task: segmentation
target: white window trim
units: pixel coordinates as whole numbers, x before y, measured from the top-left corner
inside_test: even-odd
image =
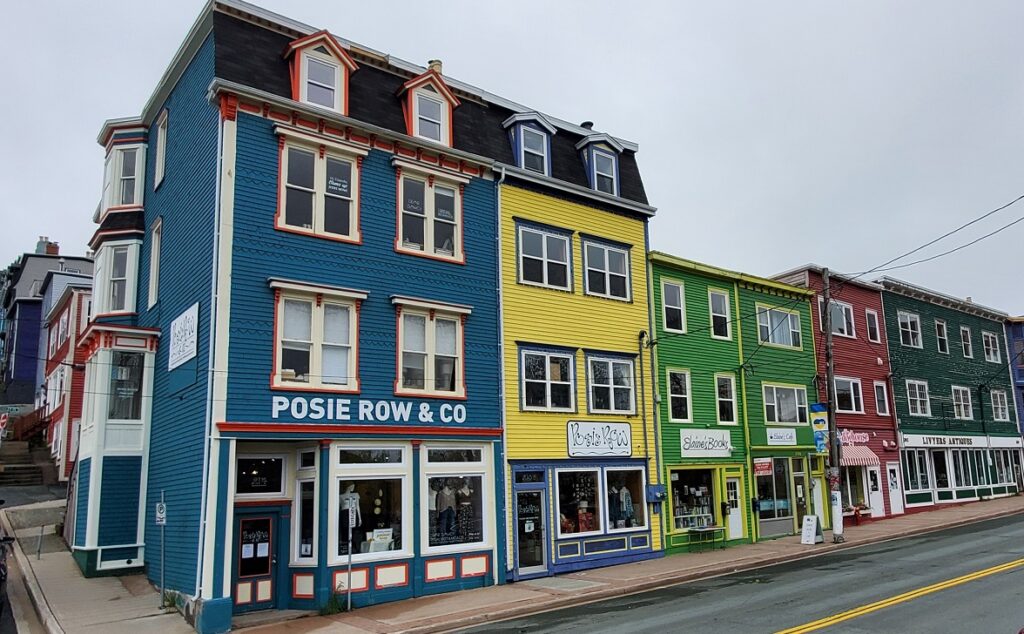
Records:
[[[668,398],[668,416],[670,422],[687,423],[692,423],[694,418],[693,405],[693,394],[691,380],[692,378],[690,369],[676,368],[666,368],[666,391]],[[688,417],[684,419],[673,417],[672,410],[672,398],[683,398],[679,395],[673,395],[672,390],[672,382],[671,378],[672,374],[681,374],[685,375],[687,413]]]
[[[834,299],[830,299],[830,303],[834,304],[842,309],[844,322],[842,332],[836,330],[836,324],[832,322],[833,335],[854,339],[856,338],[856,333],[855,314],[852,304]],[[824,331],[824,298],[819,298],[818,306],[819,306],[820,325],[820,330]],[[847,319],[849,323],[850,329],[849,333],[845,332]]]
[[[632,302],[632,295],[631,275],[632,269],[631,254],[628,249],[617,247],[595,240],[583,240],[582,245],[584,272],[584,288],[587,295],[625,302]],[[605,250],[605,259],[606,269],[592,269],[596,272],[600,272],[604,274],[607,293],[600,293],[590,290],[588,273],[591,269],[587,249],[592,246]],[[610,280],[612,274],[608,260],[608,254],[611,250],[620,253],[624,256],[625,266],[625,289],[626,295],[622,297],[611,294],[611,287]]]
[[[410,96],[412,104],[412,112],[413,136],[446,146],[450,146],[451,133],[450,104],[439,94],[419,89],[415,89]],[[428,99],[435,102],[440,106],[441,120],[437,121],[422,114],[424,120],[438,123],[440,139],[434,139],[420,133],[420,98]]]
[[[298,467],[299,457],[297,451],[296,462],[296,470],[292,510],[292,525],[293,545],[290,565],[297,567],[313,567],[317,565],[319,549],[319,527],[320,517],[319,486],[316,469]],[[301,520],[301,485],[308,482],[313,484],[313,532],[312,555],[304,556],[300,554],[301,542],[300,524]]]
[[[1001,349],[998,336],[994,333],[989,331],[982,331],[983,345],[983,350],[986,362],[995,363],[1001,363]],[[989,347],[985,344],[991,339],[992,345],[993,355],[989,355]]]
[[[888,401],[888,389],[885,381],[873,381],[873,393],[876,403],[875,402],[876,415],[889,417],[891,416],[890,409],[890,405]],[[876,389],[881,386],[883,394],[884,414],[879,407],[878,393]]]
[[[973,411],[973,402],[970,388],[964,386],[952,385],[951,389],[954,419],[959,420],[974,420]],[[967,416],[962,416],[957,413],[958,407],[965,410]],[[958,403],[958,394],[961,394],[960,403]],[[967,398],[962,398],[964,394]]]
[[[586,357],[587,399],[589,413],[628,415],[632,415],[636,413],[635,365],[633,359],[596,355]],[[606,409],[598,409],[593,406],[594,399],[592,390],[595,386],[590,363],[595,361],[609,364],[609,380],[613,381],[612,364],[617,363],[625,363],[629,365],[630,371],[630,406],[628,410]],[[616,387],[612,382],[606,385],[610,391],[610,403],[614,404],[614,391]]]
[[[591,170],[593,190],[615,196],[619,196],[619,186],[617,170],[617,164],[618,158],[614,153],[596,148],[592,150],[593,163]],[[599,155],[608,158],[612,164],[612,173],[608,174],[603,172],[598,172],[597,165],[597,158]],[[598,188],[598,175],[610,177],[612,181],[612,192],[604,192]]]
[[[685,284],[683,281],[669,278],[662,278],[661,283],[662,313],[662,319],[663,331],[685,334],[687,330],[686,299],[685,298]],[[680,298],[680,306],[671,306],[667,303],[665,289],[669,285],[678,287]],[[676,329],[668,327],[668,308],[679,309],[681,313],[681,329]]]
[[[272,387],[276,389],[304,391],[313,388],[321,391],[350,393],[360,391],[360,379],[358,375],[359,337],[359,304],[367,295],[361,292],[300,285],[296,283],[273,280],[270,286],[278,291],[275,306],[277,326],[274,339],[276,362],[273,371]],[[285,300],[308,302],[312,303],[311,323],[310,380],[305,382],[282,380],[283,355],[281,351],[285,324]],[[347,306],[349,312],[349,354],[348,383],[323,383],[322,375],[323,318],[326,304]]]
[[[716,419],[719,425],[735,426],[739,424],[739,416],[736,389],[736,378],[734,374],[730,373],[715,373],[714,380]],[[718,393],[718,379],[723,378],[730,379],[732,399],[722,399]],[[723,421],[720,416],[719,404],[727,400],[732,403],[733,409],[734,420],[730,421]]]
[[[570,351],[563,352],[540,349],[522,348],[520,352],[520,382],[521,406],[523,411],[552,412],[576,412],[577,387],[575,366],[576,360],[575,355]],[[545,407],[527,405],[526,396],[526,369],[525,357],[528,354],[546,357],[545,367],[546,377],[545,381],[546,387],[546,399],[549,405]],[[550,386],[552,382],[549,375],[550,369],[550,357],[563,357],[569,359],[570,381],[570,404],[568,408],[550,407],[551,399]]]
[[[341,62],[332,55],[325,55],[314,50],[315,47],[307,47],[300,52],[301,60],[301,73],[299,85],[301,102],[314,107],[344,114],[343,110],[345,101],[345,90],[344,73]],[[334,103],[331,107],[310,101],[308,95],[308,86],[311,82],[326,88],[330,87],[311,80],[308,71],[310,58],[333,68],[335,77],[334,96]]]
[[[143,203],[146,157],[146,146],[142,144],[125,144],[112,147],[106,159],[102,206],[104,211],[113,208],[132,208],[141,207]],[[134,199],[131,204],[124,204],[120,202],[122,171],[123,161],[121,157],[122,152],[136,150],[135,172]]]
[[[154,190],[156,190],[162,182],[165,174],[166,153],[167,147],[168,113],[168,109],[164,109],[159,116],[155,124],[157,136],[156,143],[156,153],[154,171]]]
[[[530,226],[520,225],[518,229],[517,254],[518,283],[528,285],[563,291],[571,291],[573,282],[572,258],[571,256],[573,244],[571,236],[545,230]],[[547,280],[548,274],[547,266],[549,262],[565,265],[567,270],[566,285],[562,286],[551,284],[546,281],[542,283],[523,278],[523,257],[538,259],[534,256],[525,256],[522,249],[523,239],[522,234],[525,230],[542,235],[543,255],[541,262],[545,280]],[[547,240],[549,236],[566,242],[566,262],[562,263],[554,260],[549,260],[547,253]]]
[[[769,426],[790,427],[804,427],[809,425],[809,408],[806,387],[798,385],[764,382],[762,385],[762,401],[765,424]],[[798,395],[802,392],[804,402],[803,407],[807,421],[803,422],[797,421],[793,422],[787,421],[773,421],[768,419],[767,412],[767,399],[766,395],[768,387],[776,391],[780,390],[793,390],[798,394],[794,396],[798,403],[797,408],[798,419],[800,408]],[[777,394],[775,399],[776,417],[778,417],[779,410]]]
[[[543,169],[540,173],[550,175],[550,162],[548,154],[549,141],[549,137],[546,132],[540,131],[530,126],[524,125],[520,125],[520,156],[519,156],[521,168],[530,171],[536,171],[526,166],[526,154],[529,153],[536,156],[540,156],[543,160]],[[528,150],[526,146],[526,136],[531,133],[535,134],[542,139],[543,152],[539,153],[533,150]]]
[[[861,380],[859,378],[840,376],[834,378],[833,392],[836,396],[836,412],[847,414],[865,414],[864,403],[864,397]],[[838,403],[838,382],[847,380],[851,385],[851,390],[855,390],[859,398],[855,399],[860,401],[860,408],[849,410],[840,409]]]
[[[730,314],[730,306],[731,296],[728,290],[716,288],[708,288],[709,321],[710,333],[711,338],[721,340],[732,340],[732,332]],[[724,295],[726,302],[726,311],[725,316],[726,322],[727,335],[723,337],[715,334],[714,327],[714,321],[715,313],[713,309],[712,296],[716,294]]]
[[[421,521],[420,540],[421,552],[432,555],[486,549],[492,545],[492,532],[489,510],[494,507],[493,493],[494,479],[490,448],[483,445],[434,444],[423,443],[420,448],[421,455],[420,462],[420,507],[424,514],[429,513],[430,477],[438,477],[481,476],[481,496],[482,540],[478,542],[471,542],[439,546],[429,546],[429,519]],[[431,462],[426,458],[429,449],[451,449],[460,450],[473,449],[481,451],[481,462]]]
[[[337,549],[340,526],[339,518],[340,508],[340,480],[361,480],[368,481],[392,479],[399,479],[401,483],[402,499],[402,526],[403,546],[401,550],[372,553],[352,553],[352,563],[393,560],[412,557],[413,553],[413,471],[409,444],[381,442],[351,443],[336,443],[331,447],[329,472],[328,535],[327,558],[329,566],[345,565],[348,561],[348,555],[338,556]],[[340,452],[342,450],[402,450],[402,459],[400,463],[371,463],[351,465],[340,465]]]
[[[398,180],[398,225],[396,229],[395,248],[397,252],[435,259],[460,263],[464,262],[463,209],[462,210],[463,197],[461,184],[457,179],[437,178],[430,174],[404,168]],[[404,208],[404,187],[407,179],[415,180],[424,184],[424,208],[423,212],[424,226],[423,249],[405,245],[403,216],[407,213]],[[436,219],[436,205],[434,189],[438,187],[453,190],[454,222],[455,227],[453,251],[451,255],[437,252],[434,242],[434,223]]]
[[[608,502],[607,483],[607,474],[610,472],[624,472],[637,471],[641,473],[642,482],[640,492],[646,496],[646,488],[647,484],[646,475],[646,469],[641,466],[608,466],[603,468],[603,476],[601,484],[602,492],[602,497],[604,504],[603,514],[607,517],[610,510],[607,506]],[[643,510],[645,522],[643,526],[633,527],[613,528],[610,524],[605,531],[609,534],[616,534],[643,531],[648,530],[648,526],[650,519],[648,516],[646,500],[641,500],[640,506]]]
[[[148,303],[147,307],[151,309],[158,302],[160,259],[162,243],[162,218],[159,218],[153,225],[150,231],[150,254],[149,269],[148,292]]]
[[[994,420],[1004,422],[1008,422],[1011,420],[1010,415],[1009,403],[1006,391],[1002,390],[992,390],[990,393],[990,397]],[[997,406],[996,401],[996,395],[1000,396],[1002,401],[1001,405]],[[1000,411],[1002,411],[1004,415],[999,415]]]
[[[950,354],[948,326],[946,321],[941,319],[935,319],[935,325],[936,341],[937,351],[941,354]],[[945,343],[945,351],[942,350],[942,344]],[[942,334],[940,337],[940,327],[941,326]]]
[[[360,203],[360,192],[361,170],[359,166],[359,158],[365,156],[368,152],[337,143],[323,143],[325,150],[322,154],[316,145],[318,141],[312,137],[296,134],[288,130],[278,127],[276,132],[287,139],[281,153],[281,164],[279,172],[279,190],[278,211],[275,224],[276,229],[340,241],[361,242]],[[308,227],[288,224],[286,206],[288,185],[289,155],[291,148],[312,154],[314,158],[313,175],[314,173],[312,216],[312,226]],[[341,234],[325,231],[325,224],[327,185],[327,159],[350,163],[349,234]]]
[[[554,503],[555,510],[560,513],[560,484],[559,473],[596,473],[597,487],[596,495],[599,496],[601,512],[594,515],[598,518],[597,530],[584,532],[570,533],[562,533],[561,522],[555,521],[558,539],[572,539],[591,536],[601,535],[605,533],[605,519],[607,500],[603,478],[603,469],[598,467],[581,468],[556,468],[554,475],[555,484]],[[591,505],[595,504],[591,500]]]
[[[139,251],[141,247],[141,240],[113,241],[104,242],[99,248],[94,273],[94,316],[105,315],[112,315],[135,314],[137,304]],[[122,309],[114,310],[110,307],[111,295],[110,290],[114,248],[127,247],[125,304]]]
[[[931,417],[929,386],[928,382],[919,380],[907,379],[906,382],[906,391],[908,402],[908,413],[910,416],[923,417]],[[925,411],[920,413],[914,413],[910,405],[911,400],[909,394],[911,385],[914,385],[919,388],[923,387],[924,393]]]
[[[974,358],[973,349],[973,341],[971,331],[968,326],[960,326],[961,346],[964,358]]]
[[[867,335],[869,341],[875,343],[881,343],[881,327],[878,312],[872,309],[865,309],[865,315]],[[871,330],[870,326],[872,317],[875,325],[876,338],[871,338]]]
[[[919,315],[905,311],[898,311],[897,318],[897,322],[900,334],[900,342],[901,346],[919,349],[923,349],[923,332],[920,317]],[[909,343],[904,343],[903,338],[904,329],[903,326],[903,317],[908,317],[908,324],[916,323],[917,344]],[[913,334],[913,330],[909,330],[910,333]],[[911,341],[914,339],[911,336]]]
[[[458,399],[465,398],[466,390],[465,318],[470,312],[463,308],[457,309],[441,305],[434,305],[394,298],[393,303],[399,308],[397,341],[398,353],[395,382],[395,394],[405,396],[422,396]],[[424,386],[435,385],[436,331],[436,322],[437,318],[454,321],[456,325],[456,345],[455,382],[456,388],[454,392],[426,388],[420,389],[404,387],[402,383],[402,364],[405,338],[404,319],[408,314],[425,317],[425,337],[426,357],[424,361]]]
[[[794,311],[785,309],[775,306],[769,306],[761,304],[756,304],[755,308],[757,315],[758,337],[759,343],[766,346],[792,350],[803,350],[803,344],[802,319],[799,311]],[[776,312],[783,313],[789,316],[787,320],[789,328],[790,338],[792,341],[794,332],[799,333],[800,345],[795,345],[782,343],[771,341],[773,335],[777,331],[771,327],[771,312]],[[767,321],[766,327],[769,331],[768,340],[761,339],[761,319],[763,314]],[[792,320],[793,315],[797,318],[797,329],[794,330]]]
[[[246,500],[273,499],[280,499],[286,496],[289,486],[289,466],[288,455],[281,453],[239,453],[235,455],[234,469],[236,475],[238,468],[238,461],[241,459],[282,459],[282,465],[281,487],[280,491],[259,493],[234,493],[235,499]],[[237,481],[237,477],[233,474],[232,478]]]

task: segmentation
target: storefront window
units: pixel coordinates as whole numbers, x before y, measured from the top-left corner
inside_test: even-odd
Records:
[[[479,449],[428,449],[427,454],[427,462],[436,463],[467,462],[480,462],[482,458],[482,451]]]
[[[856,507],[860,505],[865,505],[864,493],[863,468],[859,467],[841,467],[842,485],[841,489],[844,509]]]
[[[670,478],[673,507],[673,518],[675,530],[683,530],[711,526],[715,524],[715,513],[713,481],[713,472],[709,470],[678,470],[671,473]]]
[[[370,463],[374,464],[387,463],[401,463],[403,458],[401,449],[341,449],[339,452],[339,462],[342,464],[363,464]]]
[[[950,487],[949,475],[946,458],[946,453],[943,451],[933,451],[932,455],[936,485],[939,489]]]
[[[601,508],[599,474],[597,469],[585,471],[558,471],[557,476],[559,507],[559,531],[560,535],[596,532],[601,530]]]
[[[956,482],[956,486],[963,487],[973,486],[974,482],[970,462],[970,451],[966,450],[952,450],[951,454]]]
[[[113,351],[112,355],[108,419],[121,420],[141,420],[142,386],[144,359],[143,353]]]
[[[607,503],[606,508],[609,531],[636,528],[646,527],[646,507],[644,493],[644,475],[642,469],[606,469],[605,476]]]
[[[299,481],[298,486],[298,503],[297,507],[298,545],[297,559],[314,559],[314,554],[313,550],[314,538],[315,508],[314,481]]]
[[[349,552],[348,541],[348,530],[352,527],[352,554],[374,553],[402,550],[402,525],[403,479],[399,477],[374,479],[341,479],[339,483],[338,513],[339,511],[337,550],[338,556],[347,556]],[[350,522],[349,505],[354,505],[355,511],[354,521]]]
[[[284,459],[280,457],[238,457],[236,465],[236,493],[242,495],[284,495],[284,480],[283,475]]]
[[[429,546],[433,547],[457,544],[479,543],[483,541],[483,508],[482,501],[483,479],[481,475],[470,476],[441,476],[428,478],[429,514]]]
[[[930,490],[930,484],[927,460],[928,450],[903,450],[904,478],[906,482],[906,487],[908,491]]]
[[[986,452],[982,450],[973,450],[974,461],[977,466],[977,483],[980,485],[988,485],[990,480]]]
[[[785,458],[773,458],[773,473],[769,475],[757,475],[757,484],[759,503],[759,519],[770,519],[792,517],[792,508],[790,502],[789,477],[789,460]]]

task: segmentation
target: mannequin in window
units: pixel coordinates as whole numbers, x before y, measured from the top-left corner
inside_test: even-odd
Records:
[[[624,486],[619,490],[620,513],[621,519],[625,521],[628,525],[635,525],[635,515],[633,505],[632,497],[628,487]]]
[[[462,541],[475,541],[470,537],[473,530],[473,523],[474,511],[472,507],[472,497],[474,492],[470,485],[470,480],[467,478],[462,480],[462,486],[456,491],[457,511],[457,522],[458,534]]]
[[[455,493],[452,489],[449,481],[445,480],[443,487],[436,494],[435,506],[438,519],[438,526],[441,533],[449,533],[453,531],[455,527],[455,505],[456,507]]]
[[[618,522],[624,519],[620,511],[620,505],[619,490],[617,486],[613,485],[608,488],[608,507],[609,528],[619,528]]]
[[[346,487],[344,492],[339,496],[340,506],[339,504],[340,522],[339,540],[347,545],[349,524],[349,513],[347,509],[351,507],[355,507],[355,521],[352,527],[354,533],[356,528],[360,527],[362,523],[360,504],[360,497],[359,493],[355,491],[355,483],[349,483]],[[353,534],[353,544],[357,544],[361,541]]]

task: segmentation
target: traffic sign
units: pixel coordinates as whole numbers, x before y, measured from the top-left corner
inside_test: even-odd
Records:
[[[166,525],[167,521],[167,509],[166,504],[162,502],[156,503],[155,516],[155,521],[156,525],[161,526]]]

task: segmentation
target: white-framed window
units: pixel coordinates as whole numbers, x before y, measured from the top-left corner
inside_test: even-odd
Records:
[[[317,449],[301,449],[296,452],[295,485],[293,504],[293,541],[292,563],[299,565],[315,565],[318,557],[318,529],[319,519],[318,507],[316,458],[318,453]]]
[[[519,128],[521,135],[521,146],[520,165],[525,169],[543,174],[548,174],[548,135],[530,126],[522,125]]]
[[[448,138],[447,112],[448,106],[432,87],[425,86],[415,92],[413,96],[414,112],[414,135],[432,141],[448,145]]]
[[[488,515],[486,509],[493,508],[491,493],[493,486],[491,481],[487,446],[425,445],[420,448],[423,455],[420,486],[422,493],[420,507],[427,510],[426,531],[421,535],[423,552],[432,554],[463,551],[468,547],[483,547],[488,543],[486,525]]]
[[[518,229],[519,269],[519,283],[537,285],[562,290],[570,290],[572,277],[570,261],[571,240],[570,236],[521,225]]]
[[[158,219],[154,224],[150,233],[150,253],[148,289],[148,308],[152,308],[157,303],[159,286],[160,261],[162,238],[162,219]]]
[[[595,149],[593,151],[592,181],[596,190],[602,192],[613,195],[617,195],[617,179],[616,158],[613,154]]]
[[[599,413],[631,414],[635,412],[633,382],[633,361],[629,359],[598,357],[588,357],[588,408],[590,412]]]
[[[808,411],[805,387],[764,384],[763,389],[766,422],[776,424],[806,424],[808,420]]]
[[[338,565],[348,561],[349,504],[355,508],[355,521],[352,525],[352,562],[358,562],[409,557],[413,551],[413,517],[412,469],[409,446],[402,444],[377,443],[373,444],[337,444],[332,448],[331,483],[328,533],[333,544],[330,548],[329,565]]]
[[[58,345],[58,335],[57,328],[54,327],[54,324],[50,324],[49,330],[48,357],[52,358],[56,352]]]
[[[731,374],[716,374],[714,377],[715,382],[717,413],[717,420],[719,424],[737,424],[738,420],[737,413],[737,406],[735,388],[735,376]]]
[[[135,312],[136,306],[138,263],[140,245],[139,241],[106,242],[99,247],[95,259],[94,279],[95,299],[95,315],[130,313]]]
[[[991,390],[991,400],[994,420],[999,421],[1009,421],[1010,418],[1007,395],[1005,391],[1001,390]]]
[[[570,352],[560,352],[523,349],[520,356],[522,383],[522,406],[524,410],[545,411],[573,411],[575,390],[574,355]]]
[[[272,385],[278,388],[318,388],[328,391],[354,392],[359,389],[357,361],[358,357],[358,303],[365,299],[365,293],[315,287],[304,288],[299,285],[271,283],[278,290],[275,309],[278,327],[275,346],[277,360]]]
[[[983,331],[982,334],[984,352],[986,361],[996,363],[1001,363],[1001,353],[998,336],[992,332]]]
[[[113,207],[124,207],[141,205],[143,200],[144,146],[120,146],[112,149],[106,158],[105,169],[103,203],[104,210]]]
[[[898,319],[900,331],[901,345],[910,347],[919,348],[923,348],[921,333],[920,317],[916,314],[900,311],[898,313]]]
[[[608,501],[605,516],[608,534],[644,529],[647,525],[645,493],[646,489],[646,474],[642,467],[604,467],[604,485],[605,497]]]
[[[971,463],[971,456],[973,452],[970,450],[953,449],[950,453],[951,461],[953,465],[955,486],[962,487],[974,486],[975,482],[972,474]]]
[[[587,294],[615,299],[626,300],[630,299],[629,251],[596,242],[584,242],[584,264],[586,273],[585,280]]]
[[[602,534],[605,516],[604,492],[601,483],[601,470],[597,468],[579,468],[575,469],[555,469],[556,495],[558,502],[559,522],[557,522],[557,534],[559,538]]]
[[[397,394],[457,397],[465,397],[464,323],[463,319],[468,313],[451,310],[443,306],[431,307],[413,304],[402,304],[400,314],[398,340],[401,353]]]
[[[303,102],[338,112],[342,111],[344,98],[343,73],[341,66],[333,56],[320,52],[316,48],[304,50],[301,55],[302,61],[302,75],[300,81],[300,98]]]
[[[111,263],[109,283],[109,307],[112,312],[123,311],[127,309],[128,262],[129,252],[129,246],[115,246],[111,251]]]
[[[757,316],[759,328],[759,342],[788,347],[801,348],[801,338],[800,317],[799,313],[772,307],[757,306]]]
[[[402,252],[425,255],[448,260],[462,261],[461,210],[461,194],[459,185],[437,179],[403,174],[400,180],[401,220],[398,230],[397,248]]]
[[[671,281],[662,279],[663,328],[668,331],[683,333],[686,331],[685,287],[682,281]]]
[[[279,498],[285,496],[286,484],[287,457],[282,454],[240,454],[236,456],[235,491],[235,497],[243,499],[256,498]]]
[[[833,299],[829,301],[831,321],[831,326],[833,334],[845,337],[852,338],[856,337],[853,306],[849,304]],[[819,297],[819,313],[821,321],[820,328],[824,330],[824,299]]]
[[[868,340],[877,344],[881,342],[878,312],[871,309],[866,309],[865,312]]]
[[[287,141],[282,153],[280,213],[277,218],[277,228],[338,240],[359,241],[359,187],[358,158],[363,152],[354,150],[350,152],[338,146],[327,147],[323,153],[311,145]]]
[[[912,380],[907,379],[906,383],[908,406],[909,414],[913,416],[931,416],[930,403],[928,384],[926,381]]]
[[[887,384],[883,381],[874,381],[873,383],[876,411],[877,415],[882,416],[889,416],[890,414],[889,405],[887,395]]]
[[[935,328],[937,344],[937,349],[939,353],[945,354],[949,354],[949,347],[947,327],[946,322],[943,320],[935,319]]]
[[[691,379],[689,370],[677,370],[669,369],[667,374],[669,398],[669,419],[674,422],[692,422]]]
[[[836,411],[844,413],[864,413],[862,388],[860,379],[841,377],[835,377],[835,389]]]
[[[902,451],[902,459],[904,474],[905,486],[907,491],[927,491],[931,490],[930,478],[930,463],[928,450],[922,449],[906,449]]]
[[[989,484],[990,476],[987,454],[988,452],[984,450],[973,450],[973,460],[977,467],[977,485],[985,485]]]
[[[167,146],[168,120],[168,112],[166,109],[161,112],[156,122],[156,153],[154,171],[154,190],[158,187],[164,178]]]
[[[952,397],[954,409],[954,418],[962,420],[969,420],[973,419],[973,411],[971,393],[969,388],[960,386],[952,386]]]
[[[69,336],[69,325],[70,311],[66,309],[62,313],[58,322],[58,346],[63,345],[67,340]]]
[[[970,328],[966,326],[961,326],[960,331],[963,355],[966,358],[973,358],[973,346],[971,332]]]
[[[730,296],[729,292],[721,289],[709,289],[709,307],[711,319],[711,338],[731,340],[731,321],[729,317],[729,302]]]

